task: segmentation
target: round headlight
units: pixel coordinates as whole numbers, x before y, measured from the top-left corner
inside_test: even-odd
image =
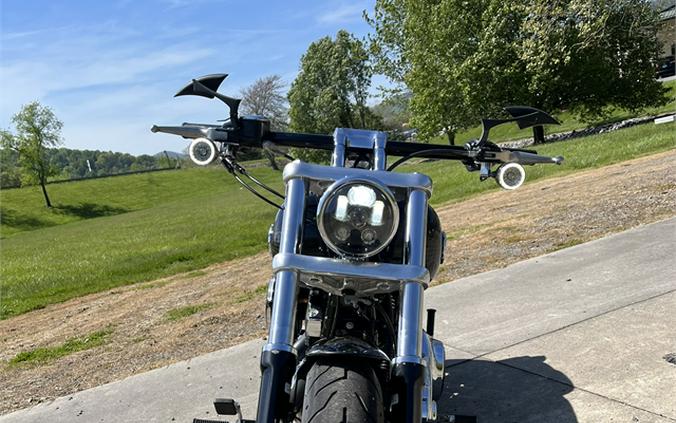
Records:
[[[320,199],[317,211],[317,222],[319,231],[324,241],[330,249],[342,256],[364,258],[372,256],[383,250],[394,237],[398,226],[399,216],[399,210],[394,196],[388,188],[370,180],[350,178],[338,181],[329,187]]]

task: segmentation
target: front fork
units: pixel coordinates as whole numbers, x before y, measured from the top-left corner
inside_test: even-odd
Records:
[[[268,340],[261,355],[261,368],[262,374],[256,423],[272,423],[286,420],[290,411],[289,391],[296,362],[296,353],[293,344],[298,278],[295,272],[283,269],[276,274]],[[393,405],[392,415],[405,423],[420,423],[422,418],[422,397],[425,367],[422,352],[423,332],[424,286],[418,282],[404,282],[401,288],[398,332],[397,337],[397,355],[393,362],[393,377],[398,387],[397,400]],[[424,267],[427,218],[427,194],[422,190],[415,189],[410,192],[406,215],[405,250],[405,264]],[[305,202],[305,185],[302,179],[296,178],[287,181],[285,205],[279,253],[298,253],[302,236]]]
[[[276,273],[273,301],[270,322],[268,340],[263,349],[261,357],[261,370],[262,374],[256,423],[272,423],[276,421],[286,421],[289,411],[289,397],[291,380],[296,364],[296,352],[293,346],[294,329],[298,286],[297,274],[289,269]],[[279,253],[298,253],[301,239],[305,205],[305,185],[302,179],[294,178],[287,182],[285,203]]]
[[[401,290],[397,342],[397,355],[393,363],[393,375],[399,387],[397,402],[393,406],[392,418],[399,418],[402,423],[419,423],[422,418],[422,397],[425,366],[422,354],[423,332],[424,286],[418,282],[404,282]],[[428,208],[427,201],[427,194],[421,190],[414,190],[410,193],[406,214],[405,253],[406,264],[425,267],[427,217]]]

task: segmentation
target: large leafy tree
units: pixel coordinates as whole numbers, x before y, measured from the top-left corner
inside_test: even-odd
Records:
[[[311,44],[301,59],[301,68],[288,93],[289,105],[290,128],[295,131],[317,133],[330,133],[337,127],[362,128],[378,126],[378,119],[369,109],[366,104],[371,81],[372,71],[369,61],[369,56],[364,43],[342,29],[335,38],[325,37]],[[306,160],[319,159],[306,151],[299,155]]]
[[[525,2],[514,0],[420,0],[377,0],[374,15],[367,18],[376,31],[371,44],[378,71],[407,86],[413,94],[411,101],[412,124],[428,136],[444,131],[452,142],[455,131],[474,125],[480,117],[496,113],[507,104],[526,104],[552,111],[570,109],[589,122],[614,107],[637,109],[665,101],[663,87],[654,80],[654,64],[659,52],[655,29],[656,15],[649,1],[642,0],[532,0]]]
[[[286,86],[280,75],[272,75],[258,79],[252,84],[241,91],[242,101],[240,108],[245,114],[261,115],[270,119],[271,129],[277,131],[282,131],[288,129],[288,106],[286,97],[284,91]],[[263,151],[269,161],[272,168],[278,171],[278,166],[272,153],[267,151]]]
[[[63,125],[50,108],[35,101],[22,107],[20,111],[11,118],[16,130],[16,134],[4,130],[0,133],[2,148],[10,149],[18,154],[18,160],[25,177],[29,182],[39,183],[42,189],[46,206],[51,208],[52,205],[46,189],[47,178],[57,173],[57,169],[49,164],[47,148],[58,146],[61,142],[61,130]]]

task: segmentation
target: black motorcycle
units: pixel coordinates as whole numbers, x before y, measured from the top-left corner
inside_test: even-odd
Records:
[[[152,131],[178,135],[193,140],[189,148],[191,160],[202,166],[218,160],[246,189],[280,209],[268,235],[274,275],[268,284],[267,301],[269,334],[261,356],[261,380],[256,423],[297,422],[307,423],[336,422],[440,422],[436,405],[444,385],[445,346],[434,338],[434,310],[428,310],[424,319],[424,292],[444,259],[445,236],[435,211],[427,204],[432,192],[432,180],[423,174],[391,172],[411,158],[461,161],[469,171],[479,171],[481,181],[492,177],[505,189],[517,189],[525,179],[524,165],[562,162],[563,157],[544,157],[531,150],[503,148],[489,141],[490,128],[513,121],[521,128],[533,127],[534,136],[542,136],[542,125],[559,123],[547,113],[528,107],[507,107],[508,119],[484,119],[481,138],[462,147],[403,142],[388,142],[385,132],[339,128],[331,135],[272,132],[265,116],[238,116],[239,101],[216,92],[227,75],[217,74],[195,79],[176,94],[217,98],[229,106],[229,119],[222,124],[185,123],[181,126],[153,126]],[[332,151],[330,167],[293,160],[284,169],[285,195],[260,182],[236,161],[238,149],[242,147],[267,149],[285,156],[284,146]],[[238,403],[230,398],[215,401],[218,414],[242,416]],[[388,166],[389,156],[400,157]],[[283,203],[278,204],[269,197],[278,197]]]

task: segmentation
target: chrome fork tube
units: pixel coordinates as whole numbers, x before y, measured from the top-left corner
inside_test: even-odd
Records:
[[[399,402],[394,406],[393,415],[399,416],[396,422],[413,423],[421,423],[423,415],[429,416],[429,411],[423,413],[425,380],[426,368],[422,354],[423,330],[422,332],[424,299],[424,283],[412,281],[404,281],[400,294],[400,304],[397,341],[397,350],[393,368],[393,379],[398,381]],[[427,214],[427,196],[425,192],[417,188],[410,192],[407,206],[405,236],[405,264],[419,266],[425,266],[425,258]]]
[[[294,328],[298,282],[297,274],[289,269],[277,272],[276,277],[269,331],[268,341],[263,351],[287,351],[295,354],[293,343]],[[299,178],[288,180],[287,185],[279,253],[297,253],[301,241],[305,201],[305,185],[303,180]]]
[[[424,295],[424,286],[420,282],[404,282],[401,292],[397,344],[397,356],[394,363],[422,363],[422,338]],[[414,190],[410,193],[407,207],[405,241],[405,256],[406,264],[425,267],[425,258],[427,215],[427,194],[421,190]]]

